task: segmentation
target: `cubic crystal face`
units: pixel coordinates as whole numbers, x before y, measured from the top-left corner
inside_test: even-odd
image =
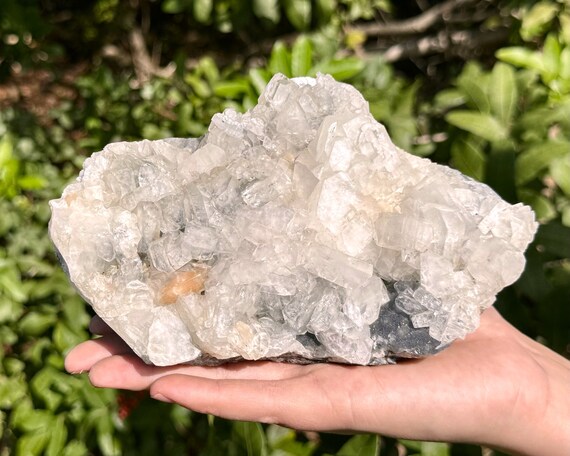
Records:
[[[95,310],[145,362],[161,365],[184,363],[207,364],[236,360],[278,359],[296,362],[329,361],[359,364],[382,364],[403,357],[417,357],[434,353],[477,328],[481,311],[492,304],[496,293],[519,277],[525,264],[523,253],[538,227],[528,206],[506,204],[490,188],[455,171],[401,151],[393,145],[384,127],[374,120],[358,90],[327,77],[289,79],[279,74],[273,78],[253,109],[242,115],[229,109],[213,117],[208,133],[203,138],[114,143],[87,159],[78,180],[65,189],[61,198],[51,202],[50,235],[72,282]]]

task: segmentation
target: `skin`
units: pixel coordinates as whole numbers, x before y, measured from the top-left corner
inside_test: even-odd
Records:
[[[392,365],[371,367],[330,364],[299,365],[270,362],[245,362],[217,367],[176,366],[160,367],[146,365],[97,317],[92,321],[91,330],[102,337],[82,343],[73,349],[66,358],[66,369],[72,373],[88,372],[93,386],[134,390],[149,389],[152,397],[158,400],[177,403],[189,409],[230,419],[274,423],[301,430],[337,432],[367,432],[408,439],[477,443],[524,455],[570,455],[570,361],[525,336],[504,320],[494,308],[484,311],[478,330],[435,356]]]

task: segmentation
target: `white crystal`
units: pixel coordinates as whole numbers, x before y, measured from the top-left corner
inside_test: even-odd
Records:
[[[87,160],[77,181],[66,188],[61,198],[51,202],[50,234],[75,286],[107,323],[146,361],[160,366],[186,362],[205,363],[243,358],[262,359],[324,360],[363,364],[388,362],[399,356],[420,356],[434,352],[477,328],[480,312],[492,303],[497,292],[517,279],[524,267],[523,252],[534,236],[537,224],[528,206],[506,204],[489,188],[450,169],[403,152],[392,144],[384,127],[371,118],[366,101],[355,89],[325,76],[290,80],[277,74],[268,85],[257,106],[243,115],[231,110],[215,115],[204,138],[114,143]]]

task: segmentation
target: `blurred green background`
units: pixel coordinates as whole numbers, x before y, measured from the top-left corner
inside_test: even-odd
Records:
[[[61,0],[0,0],[0,455],[274,455],[490,455],[498,453],[476,446],[403,441],[367,435],[351,436],[295,432],[281,427],[227,421],[152,401],[143,394],[94,389],[85,376],[70,376],[63,371],[63,356],[72,346],[88,338],[90,310],[74,292],[56,261],[46,230],[50,214],[47,201],[60,195],[62,188],[76,177],[85,157],[112,141],[202,135],[213,114],[229,107],[242,111],[252,106],[272,74],[280,72],[289,76],[312,75],[321,70],[358,87],[369,101],[373,115],[386,125],[395,142],[407,151],[450,165],[491,186],[509,202],[523,201],[533,207],[542,226],[527,253],[527,268],[519,281],[501,293],[497,304],[504,315],[524,332],[569,358],[570,354],[570,6],[569,0],[518,1],[346,0]]]

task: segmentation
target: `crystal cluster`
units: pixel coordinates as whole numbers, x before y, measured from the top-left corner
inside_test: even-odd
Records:
[[[61,198],[51,202],[50,234],[71,280],[94,309],[146,362],[161,365],[184,363],[206,364],[241,359],[279,359],[299,362],[328,361],[362,364],[382,364],[400,357],[416,357],[434,353],[477,328],[481,311],[492,304],[496,293],[519,277],[525,264],[523,253],[537,229],[533,214],[527,206],[506,204],[488,187],[453,170],[403,152],[393,145],[384,127],[373,119],[360,92],[327,76],[291,80],[279,74],[272,79],[255,107],[243,115],[231,110],[214,116],[207,134],[202,138],[113,143],[87,160],[78,180],[66,188]]]

